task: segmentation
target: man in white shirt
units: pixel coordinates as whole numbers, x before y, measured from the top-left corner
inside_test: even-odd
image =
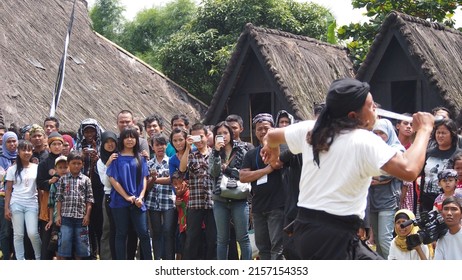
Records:
[[[462,209],[460,200],[454,196],[448,198],[443,201],[443,208],[441,213],[446,224],[449,230],[443,237],[438,240],[436,244],[435,259],[438,260],[462,260],[462,230],[461,232],[462,224],[461,226],[462,214],[461,209]]]
[[[376,120],[375,105],[368,84],[349,78],[336,80],[331,84],[326,99],[326,106],[316,121],[305,121],[283,128],[271,129],[263,141],[264,147],[260,153],[267,163],[278,160],[280,144],[287,143],[292,153],[297,154],[302,153],[303,159],[298,205],[300,209],[294,227],[294,240],[299,259],[371,259],[380,258],[360,242],[357,233],[366,207],[367,195],[372,176],[380,175],[386,173],[404,180],[411,181],[418,176],[424,164],[426,148],[433,128],[434,118],[430,113],[416,113],[413,117],[413,126],[417,132],[413,145],[403,153],[396,151],[371,132]]]

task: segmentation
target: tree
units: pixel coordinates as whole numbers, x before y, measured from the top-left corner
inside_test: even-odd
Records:
[[[108,39],[112,41],[118,41],[118,35],[121,31],[124,19],[122,14],[124,11],[124,7],[120,4],[119,0],[96,0],[95,4],[90,10],[89,14],[92,21],[93,29]]]
[[[293,0],[204,0],[199,8],[195,17],[190,23],[185,25],[164,44],[159,50],[158,57],[163,72],[206,103],[210,101],[233,50],[238,37],[246,23],[251,22],[257,26],[277,29],[326,41],[328,37],[328,27],[335,23],[334,18],[326,8],[312,3],[300,3]]]
[[[176,0],[163,6],[159,6],[144,10],[138,13],[133,21],[126,23],[120,35],[120,44],[129,51],[137,55],[148,57],[152,60],[156,59],[155,53],[161,45],[168,41],[170,36],[182,28],[181,27],[191,21],[197,9],[195,3],[191,0]],[[148,63],[152,62],[155,64],[157,63],[152,61],[147,61]]]
[[[347,45],[350,51],[350,55],[354,62],[355,69],[358,69],[360,65],[364,60],[373,40],[386,16],[393,10],[434,22],[442,23],[449,27],[453,27],[455,23],[453,19],[454,13],[458,7],[462,4],[462,0],[455,1],[445,0],[402,0],[398,1],[394,0],[352,0],[352,4],[354,8],[366,8],[366,15],[370,18],[368,22],[362,24],[354,23],[340,27],[337,32],[339,39],[346,40],[351,40]]]

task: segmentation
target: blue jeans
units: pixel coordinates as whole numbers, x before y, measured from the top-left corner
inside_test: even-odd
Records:
[[[59,234],[58,245],[58,250],[57,255],[64,258],[71,258],[73,254],[77,257],[81,258],[90,257],[90,243],[89,230],[88,226],[83,226],[83,218],[78,218],[62,217],[62,221]]]
[[[260,259],[265,260],[278,260],[283,259],[283,232],[284,212],[282,208],[278,208],[267,212],[253,213],[253,217],[255,236],[256,246],[259,251],[259,255]]]
[[[375,243],[376,243],[376,252],[386,260],[388,256],[391,244],[393,238],[394,224],[394,216],[397,210],[385,210],[377,212],[369,212],[371,226],[373,231]]]
[[[164,211],[157,211],[149,210],[149,216],[151,225],[152,233],[152,239],[154,255],[154,259],[157,260],[163,259],[168,260],[174,260],[175,252],[174,243],[175,245],[175,234],[177,219],[175,208]]]
[[[142,211],[134,205],[128,207],[116,208],[110,208],[113,216],[116,229],[115,243],[116,255],[115,259],[120,260],[127,260],[127,241],[129,226],[131,221],[135,229],[137,234],[140,241],[140,249],[142,253],[143,259],[152,260],[152,255],[149,232],[148,231],[146,211]]]
[[[252,251],[248,233],[249,223],[249,207],[246,200],[242,201],[223,202],[215,200],[213,209],[217,232],[217,260],[226,260],[228,256],[228,248],[230,240],[230,223],[232,218],[236,234],[236,239],[239,244],[241,252],[241,260],[250,260],[252,257]]]
[[[35,259],[40,261],[41,255],[41,240],[38,231],[38,204],[31,207],[24,206],[17,203],[10,204],[10,210],[12,214],[12,221],[14,237],[14,243],[16,258],[18,260],[25,260],[24,241],[24,227],[26,227],[27,234],[31,242],[32,246],[34,250]]]
[[[3,255],[3,260],[8,260],[10,259],[11,251],[10,243],[11,235],[11,222],[5,219],[4,212],[4,208],[5,200],[4,196],[0,196],[0,250],[2,251]]]

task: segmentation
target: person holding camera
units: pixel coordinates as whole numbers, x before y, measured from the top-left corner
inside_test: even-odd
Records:
[[[448,228],[448,232],[444,236],[437,240],[436,247],[435,256],[435,260],[462,260],[462,230],[461,232],[462,208],[461,204],[460,199],[452,196],[445,199],[442,204],[442,214],[444,221]]]
[[[411,236],[417,236],[418,232],[420,228],[412,223],[404,228],[400,226],[407,221],[416,219],[414,213],[406,209],[402,209],[397,211],[394,218],[395,223],[394,228],[396,236],[392,241],[389,251],[388,258],[390,260],[425,260],[429,259],[433,252],[431,245],[424,245],[419,240],[419,244],[413,247],[407,240]]]
[[[248,194],[242,193],[242,197],[232,197],[222,194],[220,187],[222,180],[229,180],[226,187],[231,185],[236,186],[239,179],[239,171],[242,165],[244,157],[247,151],[240,145],[233,140],[233,131],[230,125],[226,121],[221,121],[213,128],[214,140],[214,148],[209,158],[209,172],[214,181],[214,189],[212,197],[214,201],[213,210],[217,231],[217,260],[227,260],[230,244],[230,226],[232,221],[236,236],[235,242],[237,241],[241,250],[241,260],[248,260],[252,259],[252,249],[248,233],[249,223],[249,205],[247,199]]]

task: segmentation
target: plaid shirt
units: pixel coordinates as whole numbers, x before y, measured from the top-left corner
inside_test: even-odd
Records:
[[[164,211],[169,210],[175,208],[175,193],[173,185],[154,184],[153,188],[149,192],[145,201],[146,205],[149,210],[160,211]],[[157,177],[169,177],[169,158],[165,155],[160,164],[155,157],[148,161],[147,163],[149,170],[155,169],[157,172]]]
[[[205,156],[200,153],[199,151],[195,151],[189,154],[188,159],[189,185],[190,197],[189,195],[188,209],[213,209],[212,193],[213,185],[213,180],[208,171],[208,159],[211,152],[209,147]]]
[[[86,213],[86,202],[94,203],[91,182],[90,178],[80,173],[75,178],[70,172],[65,175],[61,177],[57,183],[56,201],[62,203],[61,210],[61,216],[71,218],[83,218]]]

